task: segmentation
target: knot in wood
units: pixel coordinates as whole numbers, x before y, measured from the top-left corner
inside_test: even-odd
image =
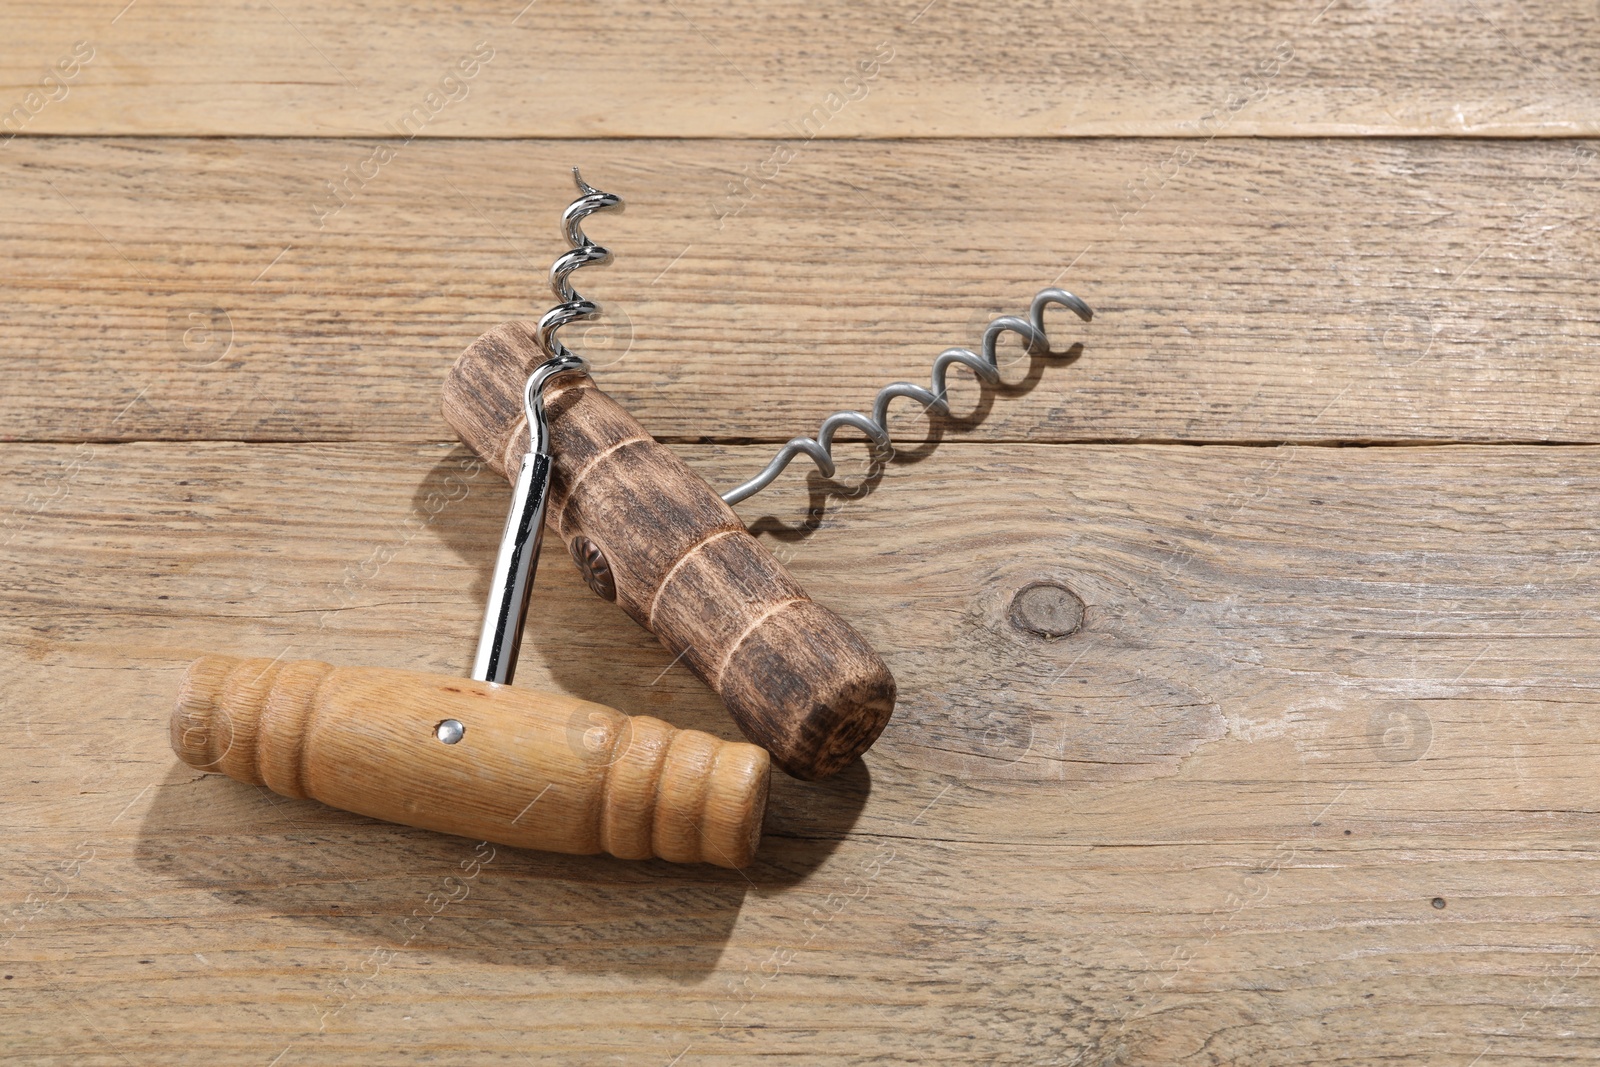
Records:
[[[573,539],[570,545],[570,551],[586,583],[595,594],[608,601],[615,601],[617,595],[614,577],[605,555],[597,545],[586,537],[580,536]]]
[[[1051,581],[1037,581],[1024,586],[1013,597],[1010,609],[1010,620],[1017,628],[1042,637],[1054,639],[1072,634],[1081,627],[1085,608],[1084,601],[1064,585]]]

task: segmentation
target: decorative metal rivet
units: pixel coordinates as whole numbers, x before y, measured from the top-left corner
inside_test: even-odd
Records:
[[[595,594],[608,601],[614,601],[617,594],[613,575],[605,555],[597,545],[586,537],[580,536],[573,539],[570,545],[570,551],[586,583]]]
[[[435,736],[440,742],[450,745],[456,744],[464,737],[465,727],[460,721],[453,719],[446,719],[437,724],[435,731]]]

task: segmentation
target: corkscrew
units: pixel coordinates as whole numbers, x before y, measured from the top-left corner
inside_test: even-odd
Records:
[[[777,560],[751,536],[729,506],[768,486],[796,455],[807,454],[826,475],[833,472],[832,443],[837,431],[851,426],[865,433],[879,453],[890,449],[887,410],[894,398],[913,398],[935,413],[948,412],[948,371],[961,364],[988,386],[1000,381],[996,345],[1004,333],[1017,333],[1032,352],[1049,351],[1043,318],[1047,306],[1060,303],[1087,321],[1093,313],[1081,299],[1061,289],[1045,289],[1034,300],[1027,318],[1001,316],[986,329],[980,352],[951,348],[935,359],[928,388],[897,381],[878,392],[872,415],[842,411],[826,418],[815,438],[793,438],[759,475],[725,494],[717,494],[581,372],[550,382],[539,411],[524,410],[529,371],[573,356],[556,335],[563,326],[598,315],[600,307],[575,291],[571,275],[586,266],[610,263],[612,253],[587,238],[582,222],[595,211],[623,209],[622,199],[587,185],[574,169],[578,196],[562,214],[562,233],[570,248],[553,262],[549,279],[558,303],[535,323],[509,322],[483,335],[456,360],[445,382],[442,412],[464,442],[497,471],[515,482],[535,418],[547,419],[551,445],[549,524],[566,544],[587,584],[599,597],[614,601],[719,694],[748,739],[768,749],[778,766],[799,778],[820,778],[838,771],[872,744],[892,715],[896,683],[881,659],[852,627],[810,599]]]
[[[994,319],[985,330],[980,354],[959,346],[946,349],[934,361],[928,389],[903,380],[884,386],[876,395],[871,416],[855,410],[842,410],[825,417],[815,438],[797,437],[788,441],[760,474],[721,495],[725,503],[733,506],[768,487],[798,454],[810,457],[824,477],[832,477],[836,469],[832,453],[832,440],[839,430],[850,426],[863,432],[880,458],[893,452],[887,421],[889,403],[898,397],[916,400],[929,414],[948,415],[947,373],[952,366],[961,365],[971,370],[982,385],[993,386],[1001,382],[996,347],[1000,338],[1008,332],[1018,334],[1031,354],[1046,354],[1051,350],[1044,324],[1044,310],[1053,303],[1069,308],[1087,323],[1094,313],[1081,299],[1060,288],[1048,288],[1039,292],[1031,302],[1028,319],[1008,315]]]
[[[611,258],[583,232],[582,223],[594,211],[622,209],[622,199],[592,188],[573,170],[579,195],[562,215],[562,233],[570,247],[553,262],[549,279],[558,303],[535,323],[508,322],[479,337],[457,360],[444,382],[443,413],[465,443],[498,472],[520,486],[541,419],[550,437],[547,525],[567,546],[594,593],[617,603],[720,696],[742,731],[788,773],[807,779],[826,777],[842,768],[872,745],[892,714],[897,689],[888,668],[857,631],[810,597],[712,489],[580,371],[547,380],[539,405],[528,402],[530,376],[549,366],[573,367],[574,355],[558,340],[561,327],[597,315],[600,308],[573,288],[572,273]],[[506,611],[514,610],[512,591],[500,591]]]

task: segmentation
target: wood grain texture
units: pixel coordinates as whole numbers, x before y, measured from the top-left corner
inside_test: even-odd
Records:
[[[868,749],[889,722],[895,703],[895,681],[878,654],[847,622],[814,601],[710,487],[584,375],[556,380],[542,395],[552,463],[547,523],[579,564],[591,589],[614,601],[718,694],[747,738],[766,749],[780,769],[805,780],[833,776]],[[532,447],[524,394],[529,375],[546,357],[534,342],[529,324],[508,322],[468,345],[443,385],[443,413],[464,443],[502,477],[514,481]],[[606,575],[604,584],[591,580],[595,558]]]
[[[294,798],[315,800],[346,811],[494,844],[556,852],[741,867],[750,863],[759,841],[768,791],[769,755],[755,745],[726,742],[696,730],[681,731],[651,716],[630,717],[606,706],[558,694],[393,668],[333,666],[325,662],[207,655],[193,661],[184,674],[168,726],[172,749],[187,765]],[[447,721],[460,730],[451,741],[437,734]]]
[[[419,137],[675,136],[824,137],[1130,135],[1150,136],[1382,134],[1565,136],[1600,133],[1600,28],[1593,5],[1576,0],[1477,0],[1467,8],[1439,0],[1273,0],[1088,6],[1080,3],[974,4],[955,0],[831,1],[800,6],[714,5],[702,0],[566,5],[509,2],[314,4],[301,0],[241,5],[71,0],[42,7],[9,0],[0,75],[25,133],[391,136],[398,126]],[[77,40],[92,44],[94,58],[62,88],[41,81]],[[459,73],[473,55],[488,55],[469,79]]]
[[[370,142],[16,140],[0,173],[0,254],[13,268],[0,276],[0,437],[65,441],[156,438],[449,440],[436,398],[451,360],[483,331],[550,306],[546,269],[561,247],[557,221],[570,195],[569,165],[630,200],[626,215],[590,219],[590,232],[616,254],[614,266],[582,276],[580,289],[620,317],[613,330],[566,335],[596,360],[596,381],[661,440],[779,441],[812,432],[831,410],[869,407],[878,387],[896,380],[924,381],[934,356],[952,343],[976,344],[988,319],[1025,310],[1033,292],[1057,279],[1095,307],[1091,325],[1052,310],[1051,338],[1082,353],[1030,365],[1010,340],[1002,351],[1009,391],[983,398],[962,371],[954,374],[952,440],[1300,441],[1600,441],[1597,383],[1597,238],[1589,220],[1600,193],[1594,143],[1388,141],[1190,142],[979,142],[814,145],[718,230],[726,183],[767,150],[740,142],[413,143],[321,230],[314,215],[323,182],[372,152]],[[914,443],[928,432],[912,404],[892,409],[895,436]],[[1161,184],[1182,151],[1199,153]]]
[[[856,1063],[1541,1065],[1600,1059],[1595,911],[1597,344],[1600,41],[1592,3],[1410,0],[1122,5],[932,3],[441,5],[72,1],[0,8],[0,717],[9,727],[0,774],[0,1057],[29,1065],[506,1063]],[[631,208],[590,228],[617,261],[580,285],[617,317],[579,339],[603,388],[715,487],[743,482],[780,442],[904,379],[1054,281],[1096,308],[1092,325],[1051,320],[1064,354],[1032,365],[1005,351],[1007,391],[955,384],[956,419],[932,428],[896,407],[897,461],[874,469],[844,447],[839,485],[793,470],[740,514],[811,593],[863,631],[904,684],[899,715],[864,761],[821,784],[776,777],[762,858],[743,872],[500,849],[488,864],[468,844],[193,774],[167,752],[162,719],[185,663],[203,650],[465,674],[505,503],[505,486],[449,442],[436,397],[450,360],[485,329],[542,311],[572,164]],[[541,574],[519,681],[736,740],[725,710],[690,672],[560,565]]]
[[[1516,446],[1358,449],[944,444],[933,462],[890,467],[882,493],[839,509],[813,536],[775,544],[801,582],[862,628],[904,682],[900,712],[859,771],[816,785],[777,779],[763,854],[747,873],[504,851],[467,883],[471,894],[423,921],[471,845],[196,776],[169,754],[163,722],[182,665],[204,647],[461,673],[469,659],[506,489],[455,449],[391,444],[179,444],[13,445],[0,451],[2,535],[0,700],[11,755],[1,766],[7,1046],[24,1062],[385,1063],[407,1057],[487,1064],[535,1051],[543,1063],[744,1063],[763,1056],[830,1065],[883,1059],[1039,1063],[1551,1062],[1592,1060],[1600,990],[1594,959],[1597,657],[1596,449]],[[716,701],[643,632],[591,596],[567,567],[542,572],[519,679],[732,738]],[[1064,585],[1085,604],[1077,632],[1052,641],[1012,622],[1015,592]],[[680,447],[714,481],[748,469],[764,447]]]

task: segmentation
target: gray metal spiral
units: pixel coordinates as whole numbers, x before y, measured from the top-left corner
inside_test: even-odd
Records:
[[[597,190],[585,183],[576,167],[572,171],[580,195],[563,211],[563,233],[571,249],[556,259],[550,270],[551,288],[560,303],[544,314],[538,322],[535,337],[537,343],[548,359],[578,358],[556,338],[557,330],[575,320],[591,318],[600,312],[599,306],[577,294],[570,281],[570,275],[577,269],[590,265],[602,265],[610,262],[612,253],[588,239],[581,227],[582,220],[597,211],[611,209],[621,212],[625,204],[620,197]]]
[[[1064,290],[1050,287],[1035,295],[1027,319],[1007,315],[993,320],[985,330],[980,354],[958,346],[943,351],[934,362],[928,389],[906,381],[891,383],[878,392],[871,417],[858,411],[838,411],[824,419],[816,438],[798,437],[790,440],[758,475],[721,496],[729,506],[744,500],[770,485],[797,454],[809,455],[824,476],[832,477],[835,470],[831,444],[837,431],[848,426],[863,431],[879,454],[892,450],[886,419],[890,401],[900,397],[913,399],[923,405],[925,411],[940,415],[948,414],[946,376],[951,365],[966,365],[984,384],[993,385],[1000,382],[996,345],[1002,333],[1018,333],[1031,353],[1045,354],[1051,350],[1044,326],[1044,309],[1052,303],[1067,307],[1086,322],[1092,320],[1092,311],[1081,299]]]

